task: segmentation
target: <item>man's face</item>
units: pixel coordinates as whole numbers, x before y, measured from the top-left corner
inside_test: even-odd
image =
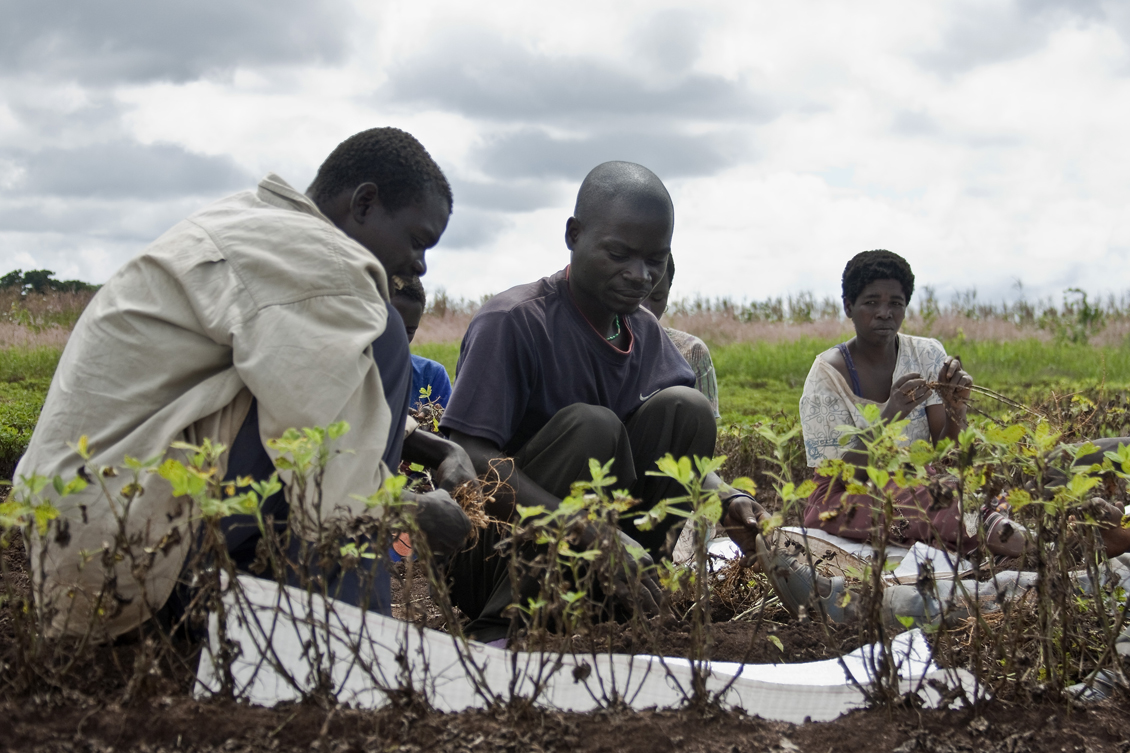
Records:
[[[594,305],[616,314],[629,314],[635,312],[665,275],[672,231],[672,222],[669,212],[659,211],[646,205],[637,207],[625,201],[614,201],[585,223],[570,217],[566,228],[566,242],[571,251],[570,287],[581,306]]]
[[[658,319],[662,317],[667,308],[671,285],[671,278],[665,273],[663,277],[644,302],[644,306],[648,308]]]
[[[424,306],[419,301],[413,300],[401,295],[394,295],[391,301],[392,305],[400,314],[404,322],[409,343],[413,341],[419,325],[422,318]]]
[[[423,276],[426,272],[425,251],[437,244],[446,228],[450,214],[447,200],[434,191],[429,191],[421,199],[393,212],[388,212],[374,196],[368,204],[358,209],[356,197],[349,217],[341,227],[347,234],[366,248],[381,262],[389,276]]]

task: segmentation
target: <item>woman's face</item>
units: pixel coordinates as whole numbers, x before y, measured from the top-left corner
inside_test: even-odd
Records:
[[[858,339],[868,342],[879,344],[892,340],[897,334],[905,317],[907,303],[906,296],[901,283],[894,279],[880,279],[872,282],[863,289],[854,302],[845,302],[845,313],[853,321]]]

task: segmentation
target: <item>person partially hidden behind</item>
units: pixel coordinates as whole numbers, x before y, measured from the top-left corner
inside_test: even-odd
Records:
[[[354,135],[331,152],[305,195],[271,173],[257,187],[213,203],[173,227],[111,277],[83,312],[64,351],[26,454],[17,466],[17,480],[36,474],[71,478],[94,466],[121,466],[124,457],[186,456],[170,444],[211,441],[231,448],[218,462],[224,479],[269,477],[278,454],[265,443],[290,428],[315,427],[346,420],[350,427],[321,481],[321,499],[304,499],[308,519],[365,514],[364,498],[378,491],[416,440],[404,441],[410,374],[407,337],[399,316],[388,303],[387,274],[423,275],[425,252],[440,240],[453,205],[448,181],[420,143],[404,131],[383,127]],[[60,500],[49,484],[43,494],[58,506],[70,532],[67,544],[53,534],[44,567],[32,572],[53,632],[111,638],[172,606],[191,585],[183,567],[198,543],[199,512],[176,496],[164,477],[143,473],[129,514],[127,535],[154,556],[140,583],[126,558],[107,566],[85,558],[119,535],[116,517],[98,483]],[[408,495],[432,550],[442,554],[459,548],[471,526],[447,491],[475,477],[464,450],[438,438],[426,441],[440,491]],[[320,574],[339,598],[386,612],[390,608],[388,573],[365,579],[334,566]],[[227,548],[241,567],[253,559],[260,532],[250,515],[223,521]],[[281,492],[263,503],[263,513],[285,528],[290,509]],[[101,478],[111,496],[120,494],[131,473]],[[91,459],[85,460],[71,444],[87,436]],[[35,562],[44,540],[30,541]]]
[[[695,373],[695,389],[704,395],[711,404],[715,419],[720,419],[717,381],[714,365],[707,345],[700,339],[686,332],[666,327],[665,332]],[[671,254],[668,260],[666,273],[644,302],[644,306],[654,314],[657,320],[666,312],[675,271],[675,263]]]
[[[446,409],[452,393],[452,386],[445,368],[438,362],[415,354],[411,354],[412,378],[410,407],[414,409],[425,399],[423,395],[428,394],[427,400],[437,404]],[[391,281],[392,304],[397,310],[404,321],[409,344],[413,342],[425,309],[427,301],[426,293],[419,277],[392,276]]]
[[[651,313],[639,308],[666,272],[674,223],[673,204],[662,182],[649,169],[627,162],[607,162],[592,169],[580,187],[573,216],[565,223],[565,244],[571,253],[569,266],[553,275],[494,296],[473,318],[462,343],[453,395],[440,427],[466,449],[480,475],[495,467],[509,488],[496,496],[495,516],[507,519],[516,505],[556,509],[575,481],[590,479],[589,458],[611,462],[617,488],[628,489],[648,510],[660,500],[685,493],[674,482],[646,475],[663,455],[711,457],[715,448],[716,426],[711,405],[694,387],[695,375]],[[497,533],[482,536],[474,548],[458,555],[452,569],[452,592],[457,604],[472,620],[467,633],[480,640],[495,641],[506,636],[511,625],[503,610],[533,594],[511,592],[507,559],[494,551]],[[760,509],[748,494],[724,489],[725,516],[738,543],[751,552]],[[649,553],[642,565],[660,555],[672,517],[652,531],[636,530],[632,512],[621,517],[622,533]],[[624,605],[653,612],[659,595],[655,580],[645,576],[640,603]],[[576,545],[587,548],[596,540],[593,529],[585,526]],[[721,481],[713,474],[705,483],[717,489]]]

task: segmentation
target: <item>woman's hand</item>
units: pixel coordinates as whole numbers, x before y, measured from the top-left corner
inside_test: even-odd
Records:
[[[892,385],[890,396],[881,416],[886,420],[895,420],[909,416],[911,412],[925,401],[929,395],[930,389],[925,381],[919,373],[912,372],[904,375]]]
[[[938,381],[943,385],[938,391],[944,402],[954,407],[963,407],[970,396],[973,383],[972,377],[963,370],[959,358],[950,356],[945,359],[939,373]]]

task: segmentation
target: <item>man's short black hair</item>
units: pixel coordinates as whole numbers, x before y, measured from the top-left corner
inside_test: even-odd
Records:
[[[901,283],[908,305],[914,290],[914,276],[909,264],[899,255],[886,250],[870,250],[858,254],[849,261],[844,270],[842,278],[842,292],[845,302],[854,303],[865,287],[876,280],[893,279]]]
[[[451,188],[444,174],[421,143],[407,132],[396,128],[386,127],[367,130],[350,137],[337,146],[322,164],[307,193],[320,207],[344,191],[352,191],[362,183],[371,182],[377,184],[379,201],[388,212],[396,211],[423,198],[430,189],[436,191],[447,201],[450,212],[453,200]]]
[[[422,307],[426,307],[427,295],[418,276],[403,277],[398,275],[391,276],[391,295],[394,297],[400,296],[412,301],[420,303]]]

